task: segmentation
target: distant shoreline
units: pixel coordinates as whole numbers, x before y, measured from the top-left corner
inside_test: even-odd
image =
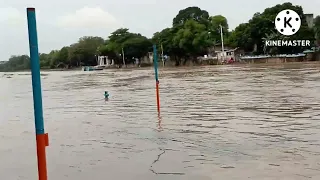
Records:
[[[319,64],[320,66],[320,61],[306,61],[302,62],[295,62],[275,63],[237,63],[222,65],[209,65],[205,64],[201,65],[189,65],[174,67],[176,66],[164,66],[166,67],[160,66],[157,68],[161,69],[173,69],[188,68],[197,67],[216,66],[261,66],[273,66],[292,65],[297,64],[306,65]],[[65,69],[41,69],[41,72],[50,72],[61,71],[59,72],[66,71],[82,71],[82,68],[78,67],[79,68]],[[142,67],[134,67],[130,66],[132,67],[123,67],[118,69],[121,70],[127,70],[144,69],[153,68],[152,66]],[[21,70],[19,71],[12,71],[0,72],[1,73],[2,73],[5,75],[9,75],[8,73],[28,72],[30,72],[30,70]],[[109,70],[107,69],[114,70],[112,69],[117,69],[119,68],[107,68],[103,70]]]

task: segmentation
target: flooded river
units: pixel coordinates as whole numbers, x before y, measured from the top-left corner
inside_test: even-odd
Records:
[[[161,118],[156,113],[155,83],[153,69],[125,70],[110,70],[91,72],[43,72],[42,81],[45,126],[50,138],[50,145],[47,149],[48,175],[51,180],[211,180],[289,180],[320,179],[320,65],[283,64],[278,66],[219,66],[160,70],[159,74],[160,82]],[[30,73],[0,74],[0,180],[37,180],[37,172],[31,79]],[[103,95],[105,90],[109,91],[110,99],[106,102]]]

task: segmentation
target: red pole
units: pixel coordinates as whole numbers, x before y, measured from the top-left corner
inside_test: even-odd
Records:
[[[50,145],[49,144],[48,135],[47,133],[45,134],[40,134],[36,135],[37,150],[38,166],[38,174],[39,180],[47,180],[47,173],[46,156],[46,146]]]
[[[160,103],[159,90],[159,81],[157,81],[156,84],[156,91],[157,105],[158,114],[160,114]]]

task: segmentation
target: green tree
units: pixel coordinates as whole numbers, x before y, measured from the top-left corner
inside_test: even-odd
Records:
[[[102,56],[108,56],[109,59],[113,59],[115,60],[119,59],[119,55],[117,53],[113,51],[114,48],[107,44],[110,42],[106,43],[106,44],[99,47],[98,50],[98,54]]]
[[[49,65],[51,69],[52,69],[56,68],[59,62],[59,51],[57,50],[52,50],[49,54]]]
[[[181,48],[180,49],[179,44],[173,42],[176,34],[180,29],[179,27],[175,27],[171,28],[168,28],[164,29],[160,32],[155,32],[152,38],[152,42],[157,45],[158,49],[158,54],[162,53],[161,52],[161,47],[162,45],[164,54],[168,55],[172,58],[171,59],[176,61],[176,65],[179,65],[181,60],[185,55],[185,51]]]
[[[228,39],[229,42],[231,46],[237,47],[241,47],[242,48],[246,51],[248,52],[253,50],[253,45],[254,45],[252,37],[250,35],[250,24],[248,23],[243,23],[236,27],[234,31],[232,31]]]
[[[123,44],[125,55],[129,60],[129,63],[132,58],[139,58],[139,59],[146,55],[148,52],[152,51],[152,41],[143,36],[139,35],[138,36],[127,39]]]
[[[184,50],[185,54],[185,58],[184,65],[186,62],[190,57],[194,61],[196,60],[197,56],[206,54],[207,50],[207,48],[211,45],[209,39],[208,40],[209,35],[207,31],[206,30],[206,26],[197,22],[197,21],[192,20],[188,20],[184,25],[176,34],[174,38],[174,44],[180,47],[180,48]]]
[[[96,65],[97,63],[96,59],[96,55],[98,55],[98,47],[99,47],[105,43],[105,40],[100,37],[87,36],[80,38],[77,43],[73,44],[66,50],[64,50],[64,53],[63,57],[66,57],[66,53],[68,49],[68,58],[69,65],[75,67],[73,66],[90,65]]]
[[[61,63],[65,65],[66,65],[70,62],[68,62],[69,56],[69,47],[63,47],[59,52],[59,63]]]
[[[11,56],[8,61],[0,66],[0,71],[19,71],[21,70],[30,69],[30,59],[28,55],[21,55],[17,56]]]
[[[274,22],[275,18],[280,11],[287,9],[291,9],[297,12],[301,17],[302,24],[300,30],[294,35],[289,37],[292,39],[305,39],[314,40],[314,34],[312,29],[308,28],[305,15],[304,16],[303,10],[301,6],[296,6],[291,3],[282,3],[284,4],[279,4],[273,7],[266,8],[263,13],[255,13],[253,17],[249,21],[247,24],[240,24],[232,33],[230,40],[233,43],[241,47],[248,49],[253,49],[257,54],[262,54],[264,50],[264,40],[266,36],[274,33],[278,33],[274,28]],[[282,47],[278,48],[278,53],[298,53],[300,52],[305,48],[297,47]],[[247,45],[245,47],[243,44],[244,41]],[[251,48],[247,47],[251,45]]]
[[[224,16],[220,15],[215,15],[217,16],[213,16],[209,17],[209,23],[208,30],[210,34],[209,38],[214,42],[219,43],[221,43],[221,33],[220,35],[221,30],[220,25],[222,26],[222,30],[224,38],[225,39],[227,39],[229,35],[229,28],[227,20]]]
[[[314,20],[314,27],[315,35],[317,42],[318,45],[320,45],[320,16],[317,16]]]
[[[190,7],[180,10],[179,12],[173,20],[173,26],[181,26],[188,20],[193,20],[205,25],[209,24],[208,23],[209,14],[207,11],[203,10],[198,7],[192,6],[194,7]]]
[[[162,45],[164,54],[169,55],[171,60],[175,60],[176,65],[180,65],[183,59],[185,64],[187,60],[195,60],[199,56],[207,54],[209,47],[217,43],[221,43],[220,32],[220,24],[222,27],[225,44],[242,48],[248,52],[253,52],[257,54],[298,53],[304,50],[304,48],[298,47],[277,47],[269,48],[265,46],[265,41],[270,40],[281,39],[285,40],[302,39],[317,40],[320,45],[320,15],[314,19],[314,28],[312,29],[307,26],[306,18],[301,7],[290,3],[284,3],[271,7],[267,8],[261,13],[257,12],[253,16],[247,23],[240,24],[231,32],[229,32],[228,20],[223,16],[219,15],[209,16],[208,12],[195,6],[186,8],[179,11],[172,21],[172,26],[155,33],[151,40],[138,33],[132,33],[126,28],[120,28],[111,33],[106,40],[100,37],[88,36],[82,37],[76,43],[63,47],[59,50],[53,50],[49,53],[40,53],[39,56],[41,68],[56,68],[77,67],[83,65],[97,65],[97,55],[108,56],[109,59],[114,59],[116,64],[122,64],[122,51],[124,51],[124,57],[127,63],[131,63],[133,58],[141,58],[152,50],[152,44],[156,44],[158,48],[158,53],[161,54],[161,47]],[[302,22],[301,27],[297,33],[292,36],[284,36],[275,30],[274,25],[274,20],[278,13],[285,9],[291,9],[295,11],[300,15]],[[30,59],[27,55],[11,56],[9,61],[0,65],[0,71],[12,71],[30,69]]]
[[[50,56],[48,54],[44,53],[40,53],[39,55],[40,65],[41,68],[46,69],[50,68]]]
[[[108,56],[109,58],[114,59],[116,64],[122,64],[122,50],[124,51],[125,61],[126,59],[126,64],[129,63],[133,63],[133,58],[139,58],[139,59],[146,55],[150,51],[152,51],[152,41],[138,33],[133,33],[129,32],[129,29],[125,28],[121,28],[111,33],[111,34],[106,44],[101,47],[99,47],[99,52],[104,55]],[[121,53],[121,57],[119,56]]]

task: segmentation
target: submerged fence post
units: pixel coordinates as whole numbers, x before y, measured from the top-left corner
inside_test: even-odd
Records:
[[[43,114],[42,99],[41,84],[40,65],[39,61],[38,42],[37,34],[36,19],[35,8],[27,8],[28,33],[29,38],[30,60],[31,66],[32,84],[33,92],[34,114],[35,119],[36,139],[37,148],[38,170],[38,174],[39,180],[47,180],[47,175],[46,154],[46,148],[49,144],[48,135],[44,130]]]
[[[160,113],[160,103],[159,90],[159,86],[158,71],[158,61],[157,50],[156,45],[153,45],[153,61],[155,73],[156,87],[156,93],[157,105],[157,109],[159,115]]]

